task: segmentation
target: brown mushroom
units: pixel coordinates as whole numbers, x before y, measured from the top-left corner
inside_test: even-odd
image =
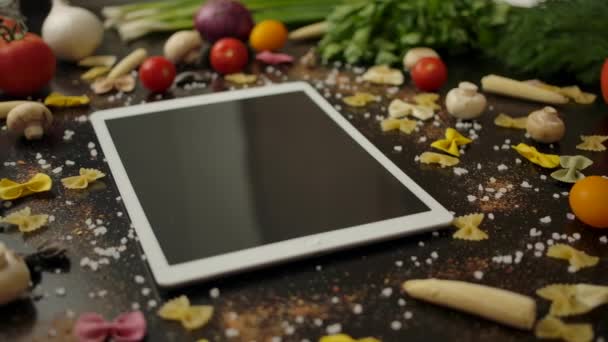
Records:
[[[7,249],[4,244],[0,242],[0,305],[8,303],[18,298],[28,289],[31,278],[29,270],[23,259],[14,253],[14,252]]]
[[[547,106],[540,110],[530,113],[527,120],[526,129],[531,138],[542,143],[554,143],[562,139],[565,134],[565,125],[555,108]]]
[[[21,104],[12,109],[7,116],[7,125],[9,130],[24,135],[29,140],[39,139],[44,135],[44,130],[49,128],[53,121],[53,117],[49,109],[45,106],[36,102],[26,102],[28,103]]]

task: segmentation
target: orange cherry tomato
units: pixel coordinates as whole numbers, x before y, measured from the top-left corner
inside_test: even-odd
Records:
[[[569,201],[571,209],[579,220],[594,228],[608,228],[608,179],[598,176],[590,176],[576,182],[569,194]]]
[[[264,20],[256,25],[251,32],[250,37],[250,45],[257,51],[266,51],[264,50],[274,51],[283,47],[287,40],[288,32],[285,26],[281,22],[274,20]]]

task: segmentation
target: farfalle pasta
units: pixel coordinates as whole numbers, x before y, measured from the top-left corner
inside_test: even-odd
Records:
[[[229,74],[224,76],[224,79],[232,83],[239,84],[248,84],[253,83],[257,81],[257,76],[253,74],[237,73],[232,73],[234,74]]]
[[[580,171],[585,169],[593,164],[593,161],[581,155],[575,156],[560,156],[560,165],[564,168],[551,173],[551,177],[562,182],[570,183],[574,183],[579,180],[585,178],[584,174]]]
[[[521,143],[516,146],[511,147],[519,153],[519,154],[533,163],[545,168],[556,168],[560,163],[560,157],[557,155],[547,154],[539,152],[535,147]]]
[[[209,322],[213,315],[214,310],[212,306],[192,306],[188,298],[183,295],[167,302],[159,309],[158,314],[162,319],[178,321],[188,330],[194,330],[202,327]]]
[[[472,142],[472,140],[462,135],[456,130],[452,128],[447,128],[445,135],[445,139],[441,139],[436,141],[431,144],[431,147],[435,148],[448,153],[454,156],[458,157],[460,156],[459,147],[468,144]]]
[[[90,99],[87,95],[77,96],[67,96],[57,92],[53,92],[45,98],[44,103],[46,106],[57,107],[74,107],[86,105],[90,103]]]
[[[589,324],[566,324],[559,319],[551,316],[547,316],[536,325],[535,334],[537,338],[556,339],[562,339],[568,342],[591,342],[594,336],[592,326]]]
[[[553,258],[567,260],[571,266],[572,270],[576,272],[582,268],[591,267],[597,265],[599,261],[599,257],[591,256],[568,245],[562,244],[556,244],[549,247],[546,255]]]
[[[0,217],[0,222],[3,222],[15,225],[17,226],[20,232],[27,233],[35,231],[47,224],[49,215],[44,214],[36,215],[32,215],[30,207],[24,207],[26,208],[14,212],[3,218]]]
[[[607,149],[602,143],[608,140],[608,136],[592,135],[590,136],[580,136],[582,142],[576,146],[577,149],[586,151],[601,152]]]
[[[408,134],[412,133],[416,128],[417,124],[415,120],[403,119],[398,119],[390,118],[384,120],[380,123],[382,131],[385,132],[399,129],[402,133]]]
[[[105,177],[105,174],[100,171],[95,169],[91,169],[81,168],[79,172],[80,174],[79,176],[75,176],[63,178],[61,181],[65,188],[70,189],[86,189],[90,183],[95,181],[101,178]]]
[[[404,82],[404,78],[403,74],[400,70],[391,68],[386,65],[379,65],[371,67],[362,75],[362,79],[369,82],[377,84],[381,84],[392,85],[396,86],[400,85]]]
[[[501,112],[494,120],[494,124],[500,127],[506,128],[521,129],[526,129],[527,121],[527,116],[515,118]]]
[[[12,200],[35,193],[49,191],[52,186],[52,180],[48,175],[41,173],[37,173],[30,179],[24,183],[20,183],[4,178],[0,180],[0,198],[4,200]]]
[[[370,93],[364,92],[356,92],[354,95],[345,97],[343,98],[343,102],[348,105],[352,107],[363,107],[372,102],[376,102],[380,99],[375,95]]]
[[[535,84],[542,88],[558,93],[570,99],[579,104],[591,104],[595,101],[596,95],[590,93],[586,93],[582,91],[578,86],[574,86],[560,87],[547,84],[540,82],[535,82]]]
[[[479,241],[488,239],[488,235],[483,231],[479,227],[483,220],[485,215],[480,213],[462,216],[455,218],[451,224],[459,229],[453,234],[453,238],[471,241]]]
[[[553,316],[567,316],[583,314],[588,312],[601,305],[608,303],[608,286],[602,286],[587,284],[575,284],[571,285],[563,284],[554,284],[541,288],[536,291],[537,295],[552,302],[549,314]]]
[[[399,99],[396,99],[392,100],[388,107],[389,116],[392,118],[399,118],[410,115],[413,111],[414,105],[411,104],[406,102]]]
[[[449,167],[454,166],[458,164],[460,160],[458,158],[454,157],[433,152],[425,152],[420,155],[419,160],[421,163],[428,164],[438,164],[442,167]]]
[[[319,342],[381,342],[381,341],[377,339],[372,337],[368,337],[359,339],[355,339],[348,335],[344,334],[336,334],[334,335],[324,336],[320,338]]]
[[[417,105],[421,106],[428,107],[434,110],[438,110],[442,108],[441,107],[437,102],[439,99],[439,94],[433,93],[422,93],[414,96],[412,99]]]

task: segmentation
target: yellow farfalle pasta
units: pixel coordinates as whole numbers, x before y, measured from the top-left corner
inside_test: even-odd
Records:
[[[596,100],[596,95],[590,93],[586,93],[582,91],[578,86],[574,86],[560,87],[538,82],[537,85],[542,88],[558,93],[570,99],[579,104],[591,104]]]
[[[4,200],[12,200],[29,195],[34,193],[48,191],[52,188],[52,180],[48,175],[41,173],[37,173],[29,180],[23,183],[18,183],[14,181],[4,178],[0,180],[0,198]]]
[[[358,92],[354,94],[355,95],[345,97],[343,98],[343,102],[348,105],[352,107],[363,107],[367,105],[368,103],[373,102],[377,102],[379,97],[370,93],[362,92]]]
[[[437,102],[439,99],[439,94],[433,93],[422,93],[414,96],[412,99],[416,104],[421,106],[428,107],[434,110],[438,110],[442,108],[441,107]]]
[[[398,119],[390,118],[381,121],[380,125],[383,132],[385,132],[399,129],[402,133],[408,134],[412,133],[416,128],[417,124],[415,120],[405,119]]]
[[[473,141],[468,138],[463,136],[456,130],[452,128],[447,128],[445,135],[445,139],[441,139],[436,141],[431,144],[431,147],[435,148],[448,153],[459,158],[460,154],[459,149],[460,146],[468,144]]]
[[[535,332],[536,337],[550,339],[562,339],[568,342],[591,342],[594,336],[592,326],[589,324],[566,324],[559,319],[551,316],[547,316],[536,325]]]
[[[25,207],[24,209],[14,212],[3,218],[0,217],[0,222],[3,222],[11,224],[16,225],[21,232],[26,233],[32,232],[37,230],[47,224],[49,216],[44,214],[36,215],[32,215],[30,207]]]
[[[75,176],[63,178],[61,181],[65,188],[70,189],[86,189],[90,183],[102,178],[106,175],[100,171],[95,169],[91,169],[81,168],[79,172],[80,174],[79,176]]]
[[[159,309],[158,314],[161,318],[168,320],[180,321],[184,328],[188,330],[194,330],[202,327],[212,318],[214,310],[212,306],[191,306],[188,298],[184,295],[169,301],[166,303]]]
[[[53,92],[45,98],[44,103],[46,106],[57,107],[74,107],[86,105],[90,103],[89,97],[85,95],[79,96],[67,96],[57,92]]]
[[[576,148],[580,150],[589,151],[599,152],[604,151],[607,149],[603,144],[604,141],[608,140],[608,136],[592,135],[590,136],[582,136],[580,137],[583,142],[577,145]]]
[[[230,82],[238,84],[248,84],[253,83],[257,81],[257,76],[253,74],[235,73],[232,74],[224,75],[224,79]]]
[[[599,257],[591,256],[568,245],[562,244],[556,244],[549,247],[546,255],[553,258],[568,260],[571,267],[573,271],[577,271],[582,268],[591,267],[597,265],[599,261]]]
[[[324,336],[320,338],[319,342],[381,342],[380,340],[372,337],[368,337],[359,339],[355,339],[345,334],[336,334],[334,335]]]
[[[566,316],[582,314],[586,313],[601,305],[608,303],[608,286],[602,286],[587,284],[576,284],[572,285],[558,284],[554,284],[541,288],[536,291],[537,295],[552,302],[549,314],[555,316]]]
[[[494,124],[498,126],[506,128],[521,129],[526,129],[527,121],[527,116],[523,117],[514,118],[504,113],[500,113],[494,120]]]
[[[482,222],[485,215],[480,213],[462,216],[455,218],[452,223],[452,224],[459,229],[453,234],[453,238],[471,241],[479,241],[483,240],[488,239],[488,235],[479,228],[479,226]]]
[[[421,163],[430,164],[434,163],[438,164],[442,167],[449,167],[457,165],[459,163],[459,159],[454,157],[433,152],[425,152],[420,155],[419,159]]]
[[[533,163],[546,168],[555,168],[560,165],[560,158],[558,155],[546,154],[540,152],[534,147],[521,143],[516,146],[511,147],[519,153],[519,154]]]

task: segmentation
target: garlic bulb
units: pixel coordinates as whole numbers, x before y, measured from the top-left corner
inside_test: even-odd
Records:
[[[29,270],[23,259],[15,254],[15,253],[7,249],[4,244],[0,242],[0,305],[8,303],[18,298],[28,289],[31,278]]]
[[[458,87],[449,91],[446,97],[446,107],[449,113],[454,117],[467,120],[476,118],[482,114],[486,107],[487,102],[485,96],[482,94],[478,93],[478,88],[475,84],[468,82],[461,82]]]
[[[559,116],[555,108],[547,106],[540,110],[532,112],[528,117],[526,125],[526,129],[531,138],[542,143],[553,143],[562,139],[565,134],[565,125]]]
[[[58,59],[69,61],[77,61],[92,55],[102,42],[104,29],[101,21],[90,11],[80,7],[71,6],[65,3],[65,0],[53,0],[53,6],[42,27],[42,38],[51,48]]]

